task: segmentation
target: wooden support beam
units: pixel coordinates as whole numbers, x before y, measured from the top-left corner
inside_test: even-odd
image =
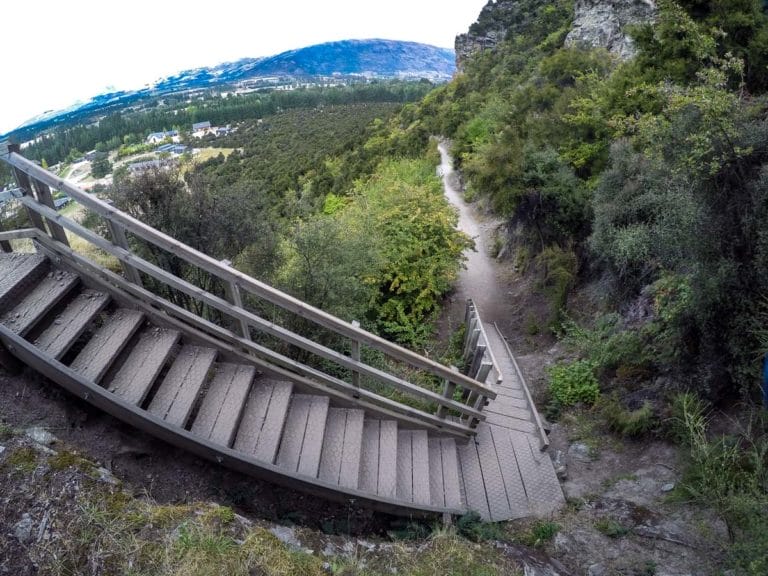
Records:
[[[130,252],[128,241],[124,228],[117,223],[109,219],[105,219],[107,224],[114,244]],[[121,265],[123,270],[124,276],[131,282],[142,287],[142,281],[138,270],[126,262],[121,261]],[[114,206],[113,200],[105,200],[110,206]]]
[[[44,205],[54,210],[56,210],[50,188],[45,184],[37,180],[32,179],[32,184],[35,191],[37,200]],[[46,220],[49,229],[52,237],[56,240],[68,246],[69,244],[65,231],[60,225],[50,220]]]
[[[240,290],[235,282],[223,280],[225,288],[226,296],[228,301],[238,308],[244,309]],[[240,332],[243,337],[248,340],[251,340],[250,329],[248,323],[242,318],[237,318],[235,319],[239,326]],[[221,261],[222,265],[223,265],[231,268],[232,262],[226,259]]]
[[[353,338],[350,342],[350,358],[359,362],[361,359],[361,346],[359,341]],[[356,370],[352,370],[352,383],[355,388],[359,390],[360,386],[360,372]],[[356,327],[360,326],[359,322],[353,319],[352,325]],[[359,398],[359,391],[356,397]]]
[[[11,353],[1,341],[0,343],[0,365],[9,375],[17,375],[21,373],[23,369],[23,364],[14,356]]]
[[[35,198],[30,178],[25,172],[16,167],[12,167],[13,174],[18,186],[24,194],[34,199]],[[47,236],[48,232],[45,226],[43,218],[36,212],[28,207],[26,207],[27,214],[33,226],[39,229]],[[8,149],[9,153],[18,152],[20,147],[16,144],[9,144]]]

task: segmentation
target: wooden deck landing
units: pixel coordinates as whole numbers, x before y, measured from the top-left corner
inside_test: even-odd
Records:
[[[486,406],[487,422],[479,424],[476,439],[465,444],[457,444],[459,455],[464,497],[468,508],[478,511],[485,521],[499,521],[532,516],[543,516],[556,510],[564,504],[564,497],[549,454],[540,450],[540,439],[531,406],[507,348],[494,325],[485,323],[485,332],[504,379],[497,387],[498,396]]]

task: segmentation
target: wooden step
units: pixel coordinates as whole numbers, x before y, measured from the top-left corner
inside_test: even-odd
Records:
[[[383,420],[365,419],[363,429],[363,438],[361,454],[359,486],[360,489],[383,497],[396,498],[397,476],[397,447],[398,441],[397,422],[392,420]]]
[[[283,433],[277,457],[276,464],[290,472],[315,477],[317,477],[329,404],[329,398],[325,396],[295,394],[292,398]]]
[[[234,439],[235,435],[256,371],[253,366],[242,365],[227,363],[221,363],[216,366],[216,371],[191,429],[193,433],[219,444],[229,447]]]
[[[143,322],[144,316],[141,312],[129,309],[119,309],[108,317],[101,327],[97,329],[93,336],[69,367],[89,381],[98,383]]]
[[[273,463],[276,456],[289,406],[292,392],[292,383],[285,381],[280,381],[266,378],[262,378],[255,382],[249,395],[237,433],[234,448],[267,463]]]
[[[430,488],[431,503],[435,506],[453,508],[463,508],[459,484],[459,471],[455,440],[451,438],[429,438]]]
[[[207,379],[217,356],[217,351],[210,348],[186,345],[179,352],[157,391],[148,408],[149,412],[176,426],[184,427],[191,413],[203,385]]]
[[[105,293],[92,290],[85,290],[68,303],[66,307],[40,335],[35,341],[35,345],[42,351],[54,358],[59,359],[66,353],[86,328],[109,302],[111,298]]]
[[[141,405],[155,380],[170,356],[180,336],[178,331],[153,327],[149,327],[140,333],[138,341],[130,351],[128,357],[118,372],[107,385],[107,389],[119,396],[127,402],[137,405]]]
[[[47,313],[79,283],[78,277],[71,273],[60,270],[52,270],[40,280],[30,292],[8,312],[0,318],[0,322],[15,333],[22,336],[26,335]]]
[[[431,500],[430,493],[429,461],[428,437],[425,430],[399,430],[398,435],[397,460],[397,497],[413,503],[424,504],[430,504]]]
[[[320,462],[319,479],[350,488],[357,488],[358,484],[363,433],[364,411],[357,409],[329,408]]]
[[[24,289],[29,287],[38,279],[44,275],[49,266],[48,261],[45,257],[39,254],[13,253],[0,253],[0,310],[4,309],[15,301]]]

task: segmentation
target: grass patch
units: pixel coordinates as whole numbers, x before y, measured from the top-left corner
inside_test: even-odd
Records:
[[[92,463],[76,453],[68,450],[63,450],[58,452],[54,455],[48,458],[48,465],[55,471],[63,470],[72,467],[77,468],[87,472],[90,472],[94,467]]]
[[[0,440],[6,440],[14,436],[15,432],[13,428],[6,424],[0,423]]]
[[[524,532],[518,538],[519,542],[524,545],[531,547],[540,548],[552,541],[560,529],[560,525],[554,522],[545,520],[537,520]]]
[[[460,517],[456,523],[456,527],[458,534],[468,539],[476,542],[501,539],[505,534],[500,524],[483,522],[480,516],[477,512],[471,512]]]
[[[597,520],[594,525],[597,530],[603,534],[611,538],[620,538],[628,535],[631,531],[631,529],[621,524],[615,520],[607,518],[602,518],[604,519]]]
[[[24,446],[13,450],[7,457],[3,463],[4,467],[10,468],[16,474],[29,474],[37,468],[37,463],[38,453],[31,447]]]
[[[643,406],[635,410],[629,410],[623,407],[616,396],[604,400],[601,405],[601,411],[607,426],[610,430],[619,435],[626,438],[637,438],[648,434],[656,428],[657,424],[657,420],[652,406],[649,401],[644,402]]]
[[[737,573],[752,576],[768,574],[768,419],[764,411],[752,413],[738,434],[709,437],[706,405],[691,393],[676,395],[672,402],[673,416],[671,424],[672,435],[687,449],[687,464],[678,489],[683,496],[704,506],[713,508],[726,522],[731,538],[729,556],[731,566]]]

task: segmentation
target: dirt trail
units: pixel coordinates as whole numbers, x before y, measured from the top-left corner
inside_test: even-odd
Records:
[[[511,272],[503,267],[491,256],[494,230],[501,224],[501,220],[492,220],[478,213],[477,209],[465,201],[461,192],[458,174],[454,170],[447,142],[441,141],[438,146],[441,158],[438,174],[442,177],[446,199],[458,210],[459,216],[458,228],[475,240],[475,250],[466,250],[466,268],[461,271],[441,321],[445,329],[452,330],[463,321],[466,301],[469,297],[474,300],[484,320],[498,323],[503,333],[507,333],[514,310],[510,296]]]

